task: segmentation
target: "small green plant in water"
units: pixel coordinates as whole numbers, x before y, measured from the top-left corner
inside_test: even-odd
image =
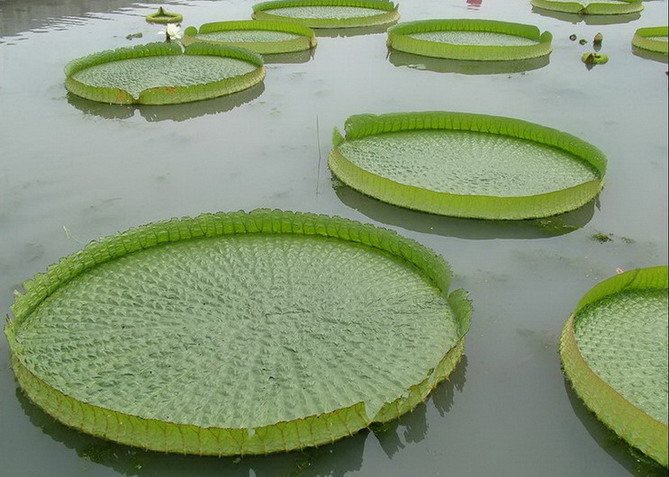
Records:
[[[604,243],[613,241],[612,234],[597,233],[593,235],[592,234],[592,238],[600,243]]]

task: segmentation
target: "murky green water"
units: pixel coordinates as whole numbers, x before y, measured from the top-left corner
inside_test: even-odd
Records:
[[[384,34],[321,38],[313,59],[304,63],[270,63],[264,85],[228,98],[183,105],[140,108],[102,105],[68,96],[63,86],[63,66],[69,61],[96,51],[158,40],[160,27],[146,24],[143,17],[158,6],[120,0],[0,1],[0,311],[6,313],[21,282],[96,237],[160,219],[212,211],[270,207],[340,215],[391,228],[437,250],[452,264],[456,277],[454,285],[469,290],[476,306],[463,360],[450,381],[440,386],[426,403],[391,426],[364,432],[329,446],[282,455],[237,459],[163,455],[116,445],[66,429],[27,401],[15,386],[4,337],[0,338],[0,474],[10,476],[180,476],[203,475],[264,476],[476,476],[653,475],[653,468],[644,464],[586,411],[563,380],[557,352],[558,334],[582,293],[620,267],[626,269],[667,263],[667,64],[632,53],[631,40],[636,28],[666,24],[667,2],[649,1],[641,15],[588,24],[577,17],[534,14],[526,0],[474,1],[406,0],[399,9],[404,21],[434,18],[485,18],[534,24],[555,35],[550,62],[525,73],[493,68],[472,76],[478,70],[446,63],[434,68],[418,59],[399,67],[388,61]],[[437,109],[515,117],[572,133],[602,149],[609,157],[607,184],[598,201],[559,219],[516,223],[496,223],[439,217],[385,205],[333,182],[326,163],[332,129],[353,114]],[[184,26],[251,17],[251,2],[242,0],[200,1],[166,3],[169,10],[184,14]],[[588,70],[579,57],[593,47],[568,40],[571,33],[590,41],[598,31],[605,35],[602,50],[611,61]],[[591,236],[609,233],[612,240],[601,244]],[[128,40],[125,35],[140,32],[143,38]]]

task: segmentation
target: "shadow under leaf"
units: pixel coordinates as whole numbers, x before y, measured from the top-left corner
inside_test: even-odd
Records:
[[[647,50],[633,46],[632,49],[632,53],[636,56],[646,59],[667,64],[669,61],[669,56],[665,53],[655,52]]]
[[[266,54],[262,55],[265,64],[298,64],[305,63],[313,59],[315,55],[315,48],[310,48],[312,49],[295,52],[286,53]]]
[[[425,439],[429,426],[427,420],[427,403],[431,402],[443,418],[451,408],[454,401],[455,390],[462,392],[466,379],[467,356],[463,355],[460,361],[449,377],[435,388],[428,397],[427,401],[419,405],[415,409],[396,420],[386,423],[372,426],[372,430],[381,447],[390,459],[409,444],[419,442]],[[403,427],[403,441],[400,437],[399,431]]]
[[[79,97],[71,93],[67,93],[67,99],[70,104],[85,114],[89,114],[108,119],[126,119],[134,116],[137,110],[147,122],[155,122],[167,120],[182,121],[210,114],[215,114],[229,111],[244,104],[252,101],[257,98],[263,93],[265,88],[262,82],[239,92],[217,98],[180,104],[164,105],[117,105],[98,102]]]
[[[588,409],[573,389],[569,380],[565,377],[564,384],[570,403],[576,415],[583,424],[588,432],[600,447],[615,459],[619,464],[636,477],[645,477],[666,476],[668,471],[650,458],[631,446],[600,421],[593,412]]]
[[[514,239],[524,239],[545,238],[563,235],[584,227],[593,218],[598,199],[594,199],[578,209],[552,217],[539,219],[517,220],[489,220],[458,218],[439,215],[404,208],[383,202],[363,194],[334,179],[335,193],[344,204],[360,212],[371,219],[384,224],[392,225],[419,232],[461,238],[479,240],[488,240],[501,238]]]
[[[454,60],[436,58],[408,53],[399,51],[389,48],[388,60],[395,66],[400,67],[408,67],[416,69],[437,72],[458,73],[472,75],[505,74],[529,71],[541,68],[547,66],[550,61],[550,55],[546,55],[536,58],[522,60],[502,61],[476,61]]]
[[[343,28],[323,28],[313,29],[317,37],[328,37],[332,38],[339,37],[350,37],[374,34],[385,33],[387,29],[394,25],[397,22],[365,27]]]

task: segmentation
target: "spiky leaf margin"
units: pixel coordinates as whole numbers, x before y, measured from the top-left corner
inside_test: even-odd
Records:
[[[279,0],[275,1],[263,2],[253,6],[253,18],[259,20],[287,21],[304,25],[311,28],[354,28],[390,24],[396,22],[399,18],[398,5],[386,0]],[[272,10],[293,7],[307,7],[309,6],[356,7],[374,9],[383,12],[376,15],[338,19],[303,19],[284,16],[274,13],[268,13],[267,10]]]
[[[661,41],[653,39],[652,37],[662,36],[666,37],[669,36],[669,28],[666,26],[662,26],[658,27],[650,27],[640,28],[636,31],[632,41],[633,46],[641,49],[664,54],[667,55],[669,51],[668,44],[666,41]]]
[[[297,23],[281,21],[243,20],[241,21],[232,21],[208,23],[202,25],[199,30],[194,27],[188,27],[184,32],[183,44],[189,44],[201,42],[219,45],[238,46],[262,54],[269,54],[288,53],[306,50],[313,48],[317,45],[315,33],[310,29]],[[252,30],[276,31],[300,35],[300,38],[288,40],[268,42],[264,41],[252,42],[230,42],[201,39],[197,38],[197,34],[203,34],[222,31],[234,31],[241,30],[247,31]]]
[[[351,435],[372,424],[386,422],[406,413],[425,400],[429,393],[452,372],[462,356],[465,336],[469,328],[472,308],[466,293],[462,290],[449,291],[452,273],[447,263],[428,248],[388,230],[337,217],[272,210],[257,210],[249,213],[241,212],[209,214],[150,224],[92,242],[80,251],[47,268],[46,273],[37,275],[23,284],[26,294],[18,294],[12,307],[13,318],[9,319],[5,331],[12,354],[12,364],[17,380],[30,399],[52,416],[67,425],[97,436],[126,444],[159,451],[203,455],[228,455],[263,454],[320,445]],[[368,416],[363,402],[331,412],[255,428],[207,428],[143,418],[95,406],[75,399],[52,387],[30,371],[22,362],[15,332],[41,302],[72,279],[99,265],[142,250],[172,242],[225,236],[234,234],[286,234],[330,237],[361,244],[387,252],[415,266],[448,300],[458,325],[459,339],[427,376],[394,401],[386,402],[374,416]]]
[[[574,321],[578,320],[578,313],[584,308],[606,297],[628,290],[667,290],[668,284],[667,275],[668,271],[667,266],[632,270],[612,277],[601,282],[589,291],[579,302],[575,310],[568,320],[561,334],[560,343],[560,352],[563,368],[575,391],[590,410],[594,412],[601,421],[627,442],[666,467],[668,463],[668,425],[658,421],[634,405],[598,376],[589,366],[581,354],[574,333]]]
[[[603,187],[606,168],[606,158],[600,150],[575,136],[550,128],[516,119],[467,113],[433,111],[435,112],[396,113],[377,115],[353,115],[345,123],[345,138],[336,128],[333,134],[333,147],[328,162],[332,172],[347,185],[365,194],[386,202],[408,208],[447,216],[504,220],[512,220],[545,217],[576,209],[593,199]],[[479,132],[523,139],[558,148],[573,154],[592,167],[600,178],[573,187],[543,194],[520,197],[504,197],[477,195],[461,195],[435,191],[399,183],[375,174],[359,167],[342,155],[337,148],[343,141],[357,139],[372,135],[402,131],[441,129]]]
[[[642,11],[644,7],[641,0],[617,0],[622,3],[591,3],[586,6],[578,2],[567,2],[548,0],[531,0],[531,4],[535,7],[553,11],[586,15],[612,15],[636,13]]]
[[[491,61],[517,60],[541,57],[547,55],[551,52],[552,33],[548,32],[541,33],[539,29],[535,26],[523,24],[488,20],[462,19],[436,19],[402,23],[388,29],[388,36],[387,45],[396,50],[414,54],[445,59]],[[536,41],[535,45],[503,46],[499,45],[459,45],[425,40],[414,38],[408,35],[435,31],[457,31],[498,33],[516,36]]]
[[[71,61],[65,68],[66,79],[65,84],[66,89],[75,95],[95,101],[112,104],[149,104],[154,105],[182,103],[207,99],[231,94],[248,88],[262,81],[265,75],[262,57],[253,52],[235,47],[202,43],[187,46],[183,52],[178,44],[167,43],[151,43],[97,53]],[[92,86],[73,79],[75,73],[94,66],[115,61],[156,56],[168,56],[180,54],[214,56],[233,58],[251,63],[256,66],[254,70],[245,74],[205,84],[190,86],[164,86],[146,89],[136,98],[126,91],[118,88]]]

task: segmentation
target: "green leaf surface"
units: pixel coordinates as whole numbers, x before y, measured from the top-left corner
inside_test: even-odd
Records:
[[[340,218],[263,210],[249,213],[210,214],[152,224],[94,242],[24,284],[26,294],[18,296],[12,310],[14,316],[5,329],[12,353],[13,367],[20,384],[31,399],[63,423],[114,441],[161,451],[220,455],[276,452],[321,444],[352,434],[374,422],[386,422],[414,408],[455,367],[462,353],[462,340],[469,327],[472,307],[464,291],[448,292],[451,273],[447,264],[430,250],[393,232]]]
[[[630,444],[639,449],[663,465],[667,466],[668,373],[667,352],[668,315],[667,266],[628,271],[599,283],[582,298],[564,328],[561,338],[560,350],[565,372],[576,392],[584,402],[602,421]]]
[[[435,19],[401,23],[388,29],[388,46],[395,50],[430,57],[460,60],[495,61],[507,61],[541,57],[547,55],[551,52],[552,35],[548,32],[541,33],[537,27],[530,25],[489,20],[457,19]]]
[[[330,155],[329,164],[334,174],[345,183],[355,189],[384,201],[409,208],[445,215],[495,219],[519,219],[548,216],[577,208],[592,199],[602,187],[606,164],[605,156],[594,147],[568,134],[515,119],[462,113],[425,112],[351,116],[345,124],[346,136],[343,140],[337,132],[334,136],[335,147]]]

